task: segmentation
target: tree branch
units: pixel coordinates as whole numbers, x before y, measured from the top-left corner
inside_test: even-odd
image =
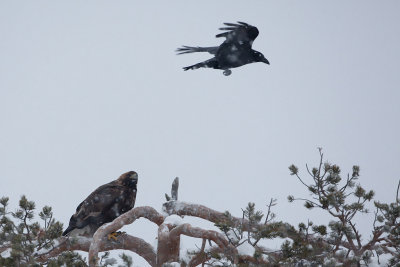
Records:
[[[171,192],[171,196],[172,200],[178,200],[178,193],[179,183],[179,179],[180,178],[176,177],[173,182],[172,185]]]
[[[205,248],[207,239],[203,238],[202,245],[200,250],[190,261],[189,260],[188,267],[193,267],[198,266],[198,265],[203,263],[209,259],[208,255],[205,252]]]
[[[0,249],[0,254],[10,248],[11,248],[11,245],[7,246],[1,246]]]
[[[89,267],[96,266],[98,258],[98,254],[101,246],[103,242],[103,237],[109,233],[117,231],[125,225],[133,223],[137,219],[142,217],[147,219],[153,222],[158,225],[162,224],[164,220],[164,216],[160,215],[154,208],[147,206],[142,207],[138,207],[134,208],[118,217],[113,222],[104,225],[99,228],[95,233],[93,237],[93,241],[90,246],[89,253]]]
[[[182,224],[170,230],[170,236],[171,240],[179,239],[180,235],[184,235],[192,237],[206,239],[211,240],[217,244],[219,248],[223,251],[225,255],[232,258],[232,262],[236,262],[235,258],[236,258],[238,254],[237,249],[230,244],[221,233],[211,230],[206,230],[197,227],[193,227],[189,224]]]
[[[202,205],[178,201],[169,201],[163,204],[163,211],[167,212],[170,215],[174,214],[182,216],[186,215],[189,216],[197,217],[216,223],[222,222],[227,220],[227,219],[224,213],[214,210]],[[245,231],[249,231],[248,227],[249,223],[248,220],[234,217],[231,217],[234,227],[243,227]]]
[[[225,249],[230,248],[229,243],[221,233],[211,230],[205,230],[201,228],[197,227],[193,227],[189,224],[185,223],[187,224],[182,224],[174,228],[170,231],[170,238],[173,240],[177,238],[181,235],[211,240],[215,242],[220,248]]]
[[[107,237],[102,238],[100,244],[99,248],[99,252],[120,249],[129,250],[137,254],[142,257],[152,266],[156,266],[156,254],[153,247],[145,241],[143,239],[125,234],[118,237],[118,242],[108,240]],[[92,238],[82,237],[62,237],[58,239],[58,245],[52,249],[36,255],[37,261],[44,263],[50,259],[66,251],[71,251],[78,250],[82,251],[89,252],[90,246],[92,242]]]

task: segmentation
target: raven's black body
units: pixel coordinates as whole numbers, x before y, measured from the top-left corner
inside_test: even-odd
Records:
[[[183,68],[185,70],[201,68],[211,68],[224,70],[224,74],[228,76],[231,72],[230,69],[238,67],[255,62],[261,62],[269,64],[268,60],[259,52],[252,49],[252,44],[258,35],[259,33],[258,29],[255,27],[243,22],[238,22],[238,24],[224,23],[227,27],[219,28],[222,30],[229,30],[226,32],[216,35],[216,37],[225,37],[226,39],[220,46],[212,47],[195,47],[185,46],[177,49],[178,54],[181,54],[197,52],[207,52],[216,56],[208,60]]]

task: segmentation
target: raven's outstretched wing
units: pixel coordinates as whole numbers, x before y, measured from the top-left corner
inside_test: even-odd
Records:
[[[185,72],[186,71],[190,69],[195,70],[193,69],[204,68],[217,68],[218,66],[218,62],[215,57],[210,59],[193,65],[186,67],[183,68]]]
[[[217,52],[219,47],[197,47],[185,46],[180,47],[182,48],[177,48],[176,51],[178,55],[181,54],[197,52],[207,52],[215,55]]]
[[[258,29],[254,26],[248,24],[244,22],[238,22],[238,24],[230,23],[225,23],[223,24],[229,27],[222,27],[218,29],[222,30],[226,30],[228,32],[221,33],[216,35],[217,39],[219,37],[225,37],[226,39],[225,43],[226,42],[236,42],[240,44],[248,44],[251,46],[253,42],[257,37],[259,33]]]

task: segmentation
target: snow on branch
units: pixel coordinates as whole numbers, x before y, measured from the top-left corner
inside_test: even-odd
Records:
[[[145,259],[151,266],[155,266],[156,262],[156,255],[153,247],[145,241],[143,239],[126,234],[118,237],[118,242],[110,242],[107,237],[103,237],[99,243],[100,244],[99,249],[100,252],[118,249],[128,250],[133,252],[139,255]],[[49,259],[54,257],[66,251],[75,251],[77,250],[82,251],[89,252],[92,239],[85,237],[60,237],[58,240],[59,244],[52,249],[37,254],[36,257],[38,262],[45,263]]]
[[[238,264],[251,264],[255,266],[277,264],[290,264],[304,260],[310,260],[314,263],[325,264],[327,261],[348,266],[355,263],[368,262],[373,254],[379,255],[383,254],[391,256],[390,262],[399,264],[400,205],[399,201],[400,181],[397,187],[396,202],[387,204],[374,201],[375,207],[372,236],[365,242],[352,220],[356,213],[367,213],[364,203],[372,200],[373,191],[367,191],[354,183],[359,176],[359,167],[354,165],[352,174],[345,180],[340,177],[340,168],[336,165],[323,162],[320,149],[320,161],[317,167],[310,169],[305,165],[312,178],[310,186],[299,174],[299,169],[292,164],[289,169],[311,193],[311,199],[288,197],[288,201],[303,200],[307,209],[318,208],[324,210],[334,217],[335,221],[330,222],[329,227],[322,225],[314,225],[311,221],[300,223],[297,228],[285,222],[273,220],[275,216],[270,210],[275,201],[271,199],[266,216],[263,212],[255,209],[255,203],[250,203],[243,211],[243,217],[234,217],[228,211],[220,212],[202,205],[178,201],[179,178],[174,178],[171,189],[171,196],[166,194],[167,202],[163,203],[162,213],[149,206],[136,207],[123,214],[111,222],[101,226],[91,238],[81,236],[75,237],[60,237],[63,226],[52,218],[51,208],[46,206],[39,215],[44,222],[44,229],[37,223],[29,224],[26,219],[33,218],[35,205],[24,196],[20,200],[20,209],[13,213],[7,211],[7,197],[0,198],[0,265],[14,256],[22,263],[50,264],[59,259],[59,255],[67,251],[84,251],[89,253],[89,266],[95,267],[99,258],[99,252],[120,249],[131,251],[144,258],[151,267],[161,267],[165,263],[174,263],[181,262],[181,266],[194,267],[200,265],[222,266]],[[132,223],[140,218],[145,218],[158,226],[158,238],[157,250],[143,239],[127,234],[118,235],[118,241],[108,240],[107,235],[120,229],[124,226]],[[195,251],[188,251],[188,257],[180,257],[182,235],[201,239],[203,245]],[[185,223],[184,216],[198,217],[213,223],[220,231],[207,230]],[[265,248],[257,241],[278,238],[287,238],[278,251]],[[18,253],[25,253],[25,258],[21,258]],[[20,244],[14,240],[27,240]],[[21,245],[21,248],[15,248],[14,244]],[[19,229],[18,224],[24,229]]]
[[[171,190],[171,194],[172,200],[178,200],[178,193],[179,183],[179,179],[180,178],[176,177],[173,182]]]
[[[192,237],[205,239],[214,241],[220,249],[224,250],[225,254],[232,255],[233,257],[238,254],[236,248],[231,245],[228,241],[221,233],[211,230],[205,230],[201,228],[197,227],[193,227],[189,224],[185,223],[187,224],[182,224],[174,228],[170,232],[170,238],[175,241],[180,235],[184,235]]]
[[[99,228],[95,233],[91,244],[89,250],[89,266],[96,266],[98,258],[98,254],[101,246],[104,242],[104,237],[110,233],[115,232],[121,228],[125,225],[133,223],[136,220],[143,217],[156,224],[161,225],[165,218],[153,208],[148,206],[138,207],[134,208],[118,217],[112,222],[104,225]],[[140,253],[137,254],[142,256]],[[138,252],[141,252],[140,249]]]
[[[221,222],[226,220],[226,217],[224,213],[214,210],[202,205],[178,201],[169,201],[163,204],[163,210],[170,215],[174,214],[182,216],[192,216],[197,217],[216,223]],[[232,221],[235,226],[243,225],[245,228],[247,224],[248,226],[248,221],[244,219],[240,218],[232,217]]]
[[[42,264],[46,264],[65,251],[84,251],[89,253],[89,267],[95,267],[99,263],[99,252],[120,249],[131,251],[144,258],[151,267],[160,267],[167,263],[174,263],[181,262],[181,266],[193,267],[206,264],[210,265],[239,264],[267,265],[278,262],[290,263],[291,258],[301,259],[314,257],[315,262],[328,258],[336,260],[341,263],[350,263],[353,256],[367,255],[370,251],[378,251],[395,256],[399,253],[393,250],[397,245],[398,214],[400,210],[398,202],[388,205],[376,202],[375,221],[382,221],[386,218],[393,223],[392,230],[376,226],[370,241],[359,248],[356,253],[340,256],[343,251],[355,251],[354,246],[359,245],[360,241],[356,236],[348,240],[327,235],[326,228],[310,223],[306,225],[301,223],[298,230],[290,224],[269,219],[271,213],[269,209],[266,218],[262,220],[263,213],[254,209],[254,203],[249,203],[248,207],[244,209],[242,217],[234,217],[228,212],[220,212],[199,204],[178,201],[179,178],[175,178],[171,187],[171,197],[166,194],[167,201],[162,206],[162,213],[149,206],[136,207],[118,217],[113,221],[100,227],[92,237],[60,237],[56,239],[49,249],[38,248],[34,254],[36,261]],[[157,238],[158,242],[156,249],[144,240],[128,234],[119,235],[117,241],[109,240],[107,235],[120,229],[124,226],[132,223],[140,218],[145,218],[158,226]],[[195,251],[188,251],[187,257],[180,257],[182,235],[202,239],[202,246]],[[213,223],[218,227],[220,231],[207,230],[185,223],[184,216],[198,217]],[[257,242],[262,239],[272,239],[277,237],[288,238],[279,250],[274,251],[264,247]],[[0,252],[8,250],[4,244],[0,248]],[[298,172],[294,166],[292,170]],[[297,253],[292,257],[291,253]]]

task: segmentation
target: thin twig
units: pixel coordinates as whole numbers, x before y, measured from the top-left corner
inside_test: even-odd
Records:
[[[305,183],[303,181],[298,174],[295,174],[296,176],[302,184],[308,188],[310,187]]]

